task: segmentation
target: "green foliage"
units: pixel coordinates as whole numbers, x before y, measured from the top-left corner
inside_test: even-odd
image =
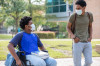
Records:
[[[0,7],[0,23],[4,22],[7,16],[7,13],[6,15],[5,11],[3,7]]]
[[[66,30],[67,22],[60,22],[59,25],[60,29],[59,27],[60,32],[66,32]]]
[[[73,0],[64,0],[65,2],[68,1],[70,5],[71,4],[73,3]]]
[[[55,33],[53,32],[34,32],[42,39],[51,39],[55,38]]]
[[[11,26],[15,26],[15,22],[17,21],[13,20],[15,19],[11,17],[7,17],[5,21],[6,22],[5,25],[6,27]]]
[[[7,25],[11,26],[12,25],[13,26],[14,24],[16,27],[16,32],[17,34],[18,22],[20,21],[18,21],[22,15],[23,11],[24,13],[27,7],[27,4],[22,0],[5,0],[7,1],[4,0],[1,11],[2,11],[6,14],[6,18],[5,22],[8,23],[5,25],[9,26]],[[10,22],[11,20],[11,24]],[[12,19],[9,19],[10,18]],[[15,25],[15,24],[16,24],[17,25]]]
[[[55,22],[47,22],[43,25],[47,26],[51,27],[50,28],[58,26],[57,25],[57,23]]]

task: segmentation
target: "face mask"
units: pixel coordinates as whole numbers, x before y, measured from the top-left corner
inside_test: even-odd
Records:
[[[78,15],[82,15],[82,10],[76,10],[76,12]]]
[[[35,25],[33,24],[30,26],[32,27],[31,30],[34,31],[35,29]]]

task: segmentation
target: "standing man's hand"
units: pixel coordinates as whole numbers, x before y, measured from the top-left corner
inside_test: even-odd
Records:
[[[75,43],[77,43],[81,40],[77,37],[75,37],[74,40]]]
[[[88,42],[91,42],[92,38],[90,38],[92,37],[88,38]]]
[[[22,65],[21,60],[16,60],[16,65],[21,66]]]

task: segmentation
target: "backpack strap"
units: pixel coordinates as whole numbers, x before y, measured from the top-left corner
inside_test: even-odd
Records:
[[[72,24],[71,28],[73,35],[75,31],[75,30],[76,18],[77,14],[75,12],[75,18]]]
[[[87,11],[87,13],[89,19],[89,23],[90,21],[90,15]]]
[[[89,19],[89,23],[90,23],[90,15],[88,11],[87,14]],[[88,29],[88,33],[90,34],[90,27],[89,29],[90,25],[89,24]]]

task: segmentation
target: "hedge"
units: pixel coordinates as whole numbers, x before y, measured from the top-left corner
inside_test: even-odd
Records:
[[[33,32],[35,33],[40,37],[38,38],[45,39],[51,39],[55,38],[55,32],[47,31],[41,31],[37,32]]]

